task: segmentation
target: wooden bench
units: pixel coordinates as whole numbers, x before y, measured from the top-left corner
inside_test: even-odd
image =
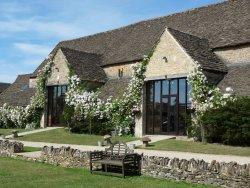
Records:
[[[141,158],[142,156],[138,154],[133,152],[133,150],[129,149],[125,143],[121,142],[116,144],[110,146],[110,147],[105,149],[105,151],[100,151],[90,152],[90,172],[93,173],[103,173],[111,175],[120,176],[124,177],[125,179],[125,175],[131,174],[135,174],[140,175],[141,162]],[[93,170],[93,165],[98,165],[101,167],[99,168],[95,167],[95,170]]]

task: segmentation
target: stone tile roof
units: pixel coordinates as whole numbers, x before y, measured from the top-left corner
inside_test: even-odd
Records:
[[[184,49],[191,57],[193,60],[198,62],[204,70],[211,70],[223,72],[227,72],[227,68],[225,64],[213,53],[208,43],[208,40],[203,38],[199,38],[199,37],[181,32],[177,30],[171,28],[167,28],[168,30]]]
[[[1,93],[11,85],[12,84],[7,83],[4,83],[0,82],[0,93]]]
[[[103,69],[100,67],[102,56],[97,54],[82,52],[79,51],[66,48],[61,48],[62,51],[66,58],[68,62],[71,67],[75,72],[81,79],[81,80],[90,81],[105,82],[106,80],[106,75]]]
[[[100,93],[99,96],[100,99],[105,100],[109,98],[111,96],[115,99],[122,97],[130,81],[130,78],[127,78],[123,77],[125,78],[113,79],[109,79],[99,90]]]
[[[219,88],[221,88],[224,93],[226,88],[227,87],[231,87],[237,95],[244,96],[250,96],[250,62],[246,62],[248,63],[231,64],[233,65],[228,66],[228,74],[226,74],[222,81],[218,84]]]
[[[24,75],[18,75],[18,76],[14,83],[9,86],[4,92],[0,94],[0,105],[1,107],[4,103],[8,103],[9,105],[18,106],[27,106],[30,102],[31,97],[35,94],[35,89],[33,88],[29,88],[29,79],[31,75],[32,74],[26,74]]]
[[[55,48],[52,53],[58,48],[65,47],[85,52],[99,54],[103,54],[102,65],[104,66],[124,62],[134,61],[142,59],[143,55],[148,55],[154,47],[162,34],[166,27],[169,27],[198,37],[207,39],[211,48],[213,48],[236,45],[250,42],[250,28],[248,27],[249,23],[249,12],[250,0],[236,0],[234,1],[227,1],[220,3],[194,9],[179,13],[140,22],[117,29],[71,40],[60,42]],[[35,73],[47,62],[43,62],[34,73]]]

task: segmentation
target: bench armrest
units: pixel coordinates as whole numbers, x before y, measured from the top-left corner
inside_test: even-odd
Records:
[[[124,162],[128,162],[137,161],[141,159],[141,155],[137,154],[138,153],[135,153],[131,154],[126,154],[124,158]]]
[[[102,159],[104,155],[104,152],[102,151],[92,151],[94,152],[90,152],[90,160],[93,161]]]

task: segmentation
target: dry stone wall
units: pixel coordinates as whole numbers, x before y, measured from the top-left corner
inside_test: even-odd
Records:
[[[89,152],[84,152],[77,149],[74,149],[69,147],[65,147],[57,148],[45,146],[42,150],[41,159],[45,162],[56,165],[58,165],[66,167],[89,167]]]
[[[143,156],[142,160],[141,171],[143,175],[166,179],[171,179],[179,181],[185,181],[195,183],[209,184],[221,186],[226,187],[248,187],[250,184],[250,164],[240,165],[234,162],[228,163],[224,163],[213,161],[210,164],[202,160],[197,160],[193,159],[189,160],[175,158],[171,159],[167,157]],[[67,147],[56,148],[50,147],[45,146],[42,150],[42,160],[49,163],[66,167],[89,167],[89,152],[85,152]]]
[[[0,140],[0,156],[11,156],[15,153],[22,152],[23,150],[23,144],[19,142],[6,140]]]

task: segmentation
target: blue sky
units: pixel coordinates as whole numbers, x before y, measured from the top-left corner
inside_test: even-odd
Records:
[[[209,4],[220,2],[222,0],[0,0],[0,82],[13,82],[18,74],[31,73],[42,61],[59,41],[89,35],[94,33],[116,28],[142,20],[166,15]]]

